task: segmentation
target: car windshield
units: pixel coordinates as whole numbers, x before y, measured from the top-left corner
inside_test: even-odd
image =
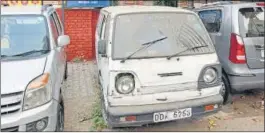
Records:
[[[264,7],[252,7],[248,8],[243,8],[239,9],[239,27],[241,36],[246,37],[260,37],[260,36],[264,37]]]
[[[205,28],[200,20],[196,15],[189,13],[135,13],[129,14],[120,15],[115,18],[115,22],[113,42],[113,58],[118,59],[125,58],[133,53],[142,47],[146,46],[142,44],[145,44],[157,40],[161,41],[157,41],[149,47],[135,53],[131,58],[135,58],[164,57],[172,55],[190,48],[198,46],[207,45],[207,47],[203,47],[196,49],[191,49],[180,54],[181,55],[188,55],[195,54],[210,53],[214,52],[214,48],[212,44],[211,40]],[[159,40],[164,37],[166,39]]]
[[[10,57],[15,55],[19,55],[24,53],[28,53],[31,51],[48,51],[49,49],[48,33],[47,28],[47,23],[45,20],[44,16],[34,15],[9,15],[1,15],[1,57]],[[35,53],[42,54],[41,52],[37,52]]]

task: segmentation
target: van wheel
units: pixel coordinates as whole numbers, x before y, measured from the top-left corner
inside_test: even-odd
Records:
[[[104,97],[101,92],[101,110],[102,116],[104,120],[105,123],[109,129],[113,129],[114,128],[108,121],[108,115],[106,111],[106,109],[104,103]]]
[[[224,84],[224,86],[221,91],[221,95],[222,95],[224,100],[223,104],[225,105],[229,103],[232,103],[232,99],[231,88],[229,84],[229,82],[227,77],[223,72],[222,79],[222,80]]]
[[[62,99],[62,95],[60,93],[60,98],[58,108],[57,119],[56,132],[63,132],[64,130],[64,104]]]

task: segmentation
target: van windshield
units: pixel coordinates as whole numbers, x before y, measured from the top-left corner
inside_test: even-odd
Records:
[[[241,36],[246,37],[264,37],[264,7],[251,7],[247,8],[243,8],[239,9],[239,27]]]
[[[46,51],[46,52],[49,51],[49,43],[48,38],[47,23],[45,20],[44,16],[38,15],[5,15],[1,16],[1,57],[16,57],[18,58],[25,55],[34,55],[38,54],[39,55]]]
[[[165,38],[159,41],[157,41],[149,47],[145,48],[138,52],[134,54],[131,58],[141,58],[160,57],[164,57],[172,55],[185,50],[185,49],[198,46],[207,45],[207,47],[203,47],[196,49],[191,49],[180,54],[185,55],[199,54],[210,53],[214,52],[214,48],[210,38],[205,28],[200,20],[196,15],[189,13],[163,13],[136,13],[120,15],[115,18],[115,23],[113,41],[113,53],[112,55],[114,59],[120,59],[126,57],[130,55],[142,47],[146,46],[142,44],[146,44],[153,41]]]

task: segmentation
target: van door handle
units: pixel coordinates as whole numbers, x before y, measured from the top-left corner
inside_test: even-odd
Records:
[[[155,100],[162,101],[167,101],[167,98],[158,98]]]

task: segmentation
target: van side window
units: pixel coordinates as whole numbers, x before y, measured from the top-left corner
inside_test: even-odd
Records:
[[[106,18],[107,17],[103,16],[102,24],[100,32],[100,39],[105,39],[105,34],[106,22]]]
[[[98,22],[96,28],[97,35],[100,36],[100,33],[102,25],[102,20],[104,15],[100,13],[99,17],[98,18]]]
[[[208,32],[212,33],[216,33],[220,31],[220,29],[222,21],[222,12],[219,8],[218,10],[209,10],[199,11],[199,16],[204,24]]]
[[[59,35],[58,29],[57,28],[56,23],[52,15],[49,17],[49,19],[51,26],[53,36],[56,46],[57,44],[57,39]]]
[[[105,26],[104,39],[107,40],[108,40],[109,34],[110,22],[110,18],[109,20],[110,16],[108,14],[108,17],[106,19],[105,24],[106,22]]]

